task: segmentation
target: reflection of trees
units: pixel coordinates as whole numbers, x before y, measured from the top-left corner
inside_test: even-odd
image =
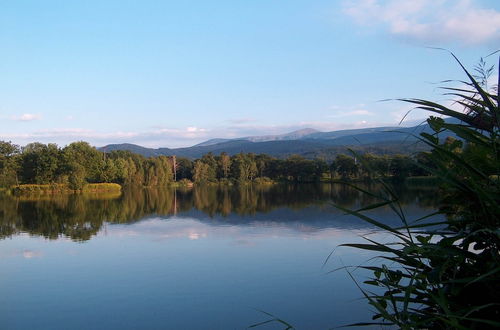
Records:
[[[225,186],[196,186],[191,189],[157,189],[135,188],[125,189],[121,195],[64,195],[35,198],[12,197],[0,194],[0,238],[7,237],[20,232],[26,232],[33,235],[38,235],[51,239],[56,239],[62,235],[75,240],[88,240],[100,230],[104,222],[115,223],[129,223],[154,215],[166,216],[184,212],[194,209],[201,211],[212,217],[219,215],[224,217],[234,214],[245,216],[268,212],[278,208],[287,208],[299,210],[309,206],[319,207],[335,203],[351,209],[375,202],[373,198],[345,185],[337,184],[298,184],[294,185],[274,185],[268,186],[244,185],[231,187]],[[425,207],[433,207],[434,194],[433,190],[412,189],[395,187],[402,204],[413,204]],[[376,191],[377,186],[370,186],[367,190]]]
[[[7,237],[12,235],[17,232],[17,224],[19,216],[17,212],[18,206],[18,201],[12,200],[6,196],[0,193],[0,238]]]
[[[9,206],[9,210],[0,215],[0,221],[2,228],[10,226],[11,230],[2,230],[2,235],[9,235],[21,231],[39,235],[52,239],[56,239],[62,235],[78,240],[86,240],[99,231],[101,227],[106,210],[107,200],[100,201],[96,200],[92,200],[82,196],[67,195],[54,198],[46,198],[38,200],[26,200],[2,197],[2,207]]]

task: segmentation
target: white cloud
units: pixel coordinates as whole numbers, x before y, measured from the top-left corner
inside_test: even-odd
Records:
[[[21,121],[31,121],[40,120],[42,115],[25,113],[19,116],[12,116],[11,118],[12,120]]]
[[[361,109],[357,109],[359,110],[343,111],[335,111],[337,112],[333,114],[328,116],[328,117],[333,118],[339,118],[355,116],[371,116],[375,114],[367,110]]]
[[[480,8],[473,0],[346,0],[344,4],[344,13],[349,16],[358,24],[366,26],[381,26],[393,35],[421,42],[430,43],[457,42],[468,45],[481,44],[500,40],[500,11],[490,8]]]
[[[140,135],[154,137],[152,136],[161,137],[173,137],[179,139],[186,140],[190,140],[204,138],[206,137],[209,131],[208,129],[191,126],[182,129],[170,128],[159,128],[154,131],[141,134]]]
[[[191,146],[206,140],[214,138],[240,138],[248,136],[278,135],[306,128],[312,128],[322,131],[330,131],[348,129],[394,125],[394,122],[390,123],[373,121],[364,119],[354,123],[341,122],[337,120],[307,121],[291,124],[277,125],[260,125],[254,124],[229,126],[225,125],[217,126],[210,129],[191,126],[183,128],[166,128],[156,127],[149,131],[117,131],[107,132],[78,128],[50,129],[21,133],[0,133],[0,140],[10,140],[17,144],[24,145],[32,142],[53,143],[63,146],[75,141],[86,141],[95,146],[103,146],[108,144],[125,143],[132,143],[147,147],[157,148],[161,147],[174,148]]]
[[[209,131],[208,129],[191,126],[184,128],[156,128],[150,131],[125,131],[103,132],[89,129],[75,128],[49,129],[25,133],[6,133],[0,134],[0,140],[11,140],[21,144],[25,144],[36,141],[46,143],[57,143],[63,145],[75,141],[83,140],[95,145],[102,145],[114,143],[136,143],[144,146],[157,147],[174,147],[192,145],[208,138]]]
[[[250,136],[275,135],[287,133],[300,129],[313,128],[322,131],[329,131],[370,127],[393,126],[398,122],[392,121],[378,121],[373,113],[366,110],[357,110],[354,106],[342,113],[360,117],[357,122],[344,122],[338,119],[299,122],[291,124],[271,125],[273,124],[241,123],[227,126],[227,120],[216,126],[210,128],[201,128],[193,125],[181,128],[153,127],[149,130],[141,131],[102,131],[80,128],[69,128],[49,129],[20,133],[12,133],[0,132],[0,140],[10,140],[17,144],[24,145],[32,142],[53,143],[63,146],[75,141],[86,141],[95,146],[103,146],[108,144],[127,143],[132,143],[147,147],[157,148],[161,147],[172,148],[191,146],[206,140],[214,138],[240,138]],[[394,119],[401,119],[401,113],[392,113]]]
[[[254,239],[262,239],[292,235],[298,238],[306,239],[323,240],[339,239],[343,237],[339,232],[338,228],[325,228],[321,229],[300,223],[300,224],[291,221],[261,222],[253,222],[250,228],[228,224],[224,226],[214,226],[200,220],[192,218],[187,215],[169,216],[167,223],[162,218],[154,218],[142,221],[131,226],[113,226],[105,235],[110,236],[118,237],[137,236],[149,237],[153,241],[168,241],[172,239],[183,239],[194,240],[206,238],[231,237],[234,239],[233,244],[251,247],[256,243],[247,239],[249,232]],[[355,236],[360,234],[363,229],[361,228],[349,228],[342,233],[345,234]]]

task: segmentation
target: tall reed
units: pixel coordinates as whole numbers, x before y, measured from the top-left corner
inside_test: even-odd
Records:
[[[368,302],[376,311],[371,322],[355,323],[350,326],[371,325],[385,325],[396,326],[402,329],[480,329],[500,327],[500,196],[500,121],[498,84],[492,91],[487,88],[488,74],[494,70],[486,67],[483,60],[476,69],[476,74],[471,74],[455,55],[451,54],[463,71],[467,79],[459,83],[464,87],[443,87],[446,95],[453,97],[456,101],[450,106],[422,99],[401,99],[401,101],[413,104],[419,109],[423,109],[450,119],[431,116],[427,121],[434,133],[421,133],[419,140],[433,148],[426,156],[429,160],[425,169],[438,180],[440,189],[440,208],[436,213],[410,221],[398,201],[398,195],[384,182],[384,191],[378,195],[380,202],[353,211],[337,206],[344,211],[374,225],[382,231],[390,234],[393,240],[389,243],[366,237],[363,244],[342,244],[345,246],[375,252],[381,261],[378,266],[367,265],[361,267],[371,272],[371,278],[359,286]],[[401,226],[397,228],[390,227],[367,215],[366,211],[388,205],[401,220]],[[435,220],[435,214],[444,214],[444,220]]]

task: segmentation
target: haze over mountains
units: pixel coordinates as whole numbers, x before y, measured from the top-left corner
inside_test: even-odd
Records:
[[[140,154],[146,157],[164,155],[169,156],[173,155],[190,158],[198,158],[207,153],[219,154],[225,152],[231,155],[242,152],[247,153],[263,153],[280,158],[296,154],[308,158],[321,157],[327,159],[333,158],[337,153],[346,153],[348,148],[381,154],[396,153],[409,153],[426,149],[423,145],[418,143],[415,136],[422,132],[430,132],[430,128],[426,124],[412,127],[380,127],[322,132],[309,128],[299,130],[284,134],[276,135],[253,136],[231,139],[215,138],[190,147],[178,148],[148,148],[133,144],[112,144],[104,146],[100,150],[108,152],[116,150],[125,150]]]

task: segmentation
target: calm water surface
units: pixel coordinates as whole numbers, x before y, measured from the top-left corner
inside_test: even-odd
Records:
[[[269,312],[291,323],[298,329],[326,329],[352,322],[370,320],[370,310],[353,282],[344,271],[329,273],[332,269],[346,265],[355,265],[365,262],[371,256],[356,250],[337,248],[326,267],[321,267],[329,254],[338,244],[361,241],[360,236],[372,232],[374,228],[353,217],[343,215],[333,207],[332,202],[354,209],[374,201],[355,190],[341,185],[280,185],[261,187],[252,186],[224,188],[208,187],[172,190],[127,189],[120,195],[103,195],[17,198],[0,195],[0,329],[242,329],[269,318],[258,310]],[[434,211],[435,192],[430,189],[400,188],[399,192],[404,207],[411,220]],[[399,225],[399,220],[387,207],[370,212],[374,217],[388,224]],[[279,324],[269,324],[261,329],[280,329]]]

